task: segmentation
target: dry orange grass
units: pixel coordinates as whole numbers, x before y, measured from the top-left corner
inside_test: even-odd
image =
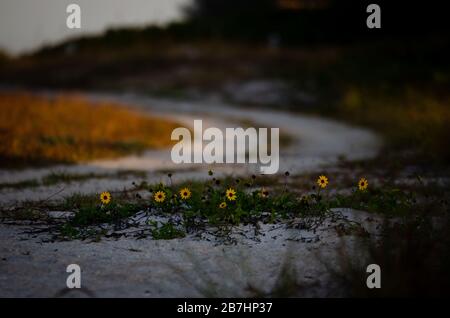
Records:
[[[71,163],[100,158],[110,158],[141,151],[148,148],[159,148],[171,145],[170,137],[172,130],[178,126],[176,123],[147,116],[132,111],[120,105],[100,103],[92,103],[82,98],[71,95],[63,95],[53,98],[40,97],[24,93],[0,93],[0,159],[1,165],[65,162]]]

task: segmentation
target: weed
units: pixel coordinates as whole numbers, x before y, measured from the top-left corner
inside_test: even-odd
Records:
[[[180,229],[176,228],[176,226],[170,222],[163,223],[155,221],[149,221],[149,222],[151,226],[151,234],[154,240],[168,240],[178,238],[182,238],[186,235],[184,231]]]
[[[389,216],[404,216],[410,214],[415,200],[415,194],[396,188],[387,186],[383,188],[375,188],[365,191],[354,190],[351,194],[346,196],[342,195],[337,195],[335,199],[331,203],[331,207],[343,207],[343,206],[365,211],[372,212],[382,213]]]

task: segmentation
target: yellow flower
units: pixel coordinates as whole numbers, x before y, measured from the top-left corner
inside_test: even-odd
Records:
[[[230,188],[226,190],[226,196],[228,200],[232,201],[236,200],[236,191],[232,188]]]
[[[322,175],[317,179],[317,185],[318,183],[319,187],[324,188],[328,185],[328,178],[326,176]]]
[[[367,179],[363,178],[361,178],[358,183],[359,190],[362,191],[366,190],[368,187],[368,183]]]
[[[108,192],[102,192],[100,196],[100,199],[103,204],[105,204],[105,205],[110,203],[111,199],[111,194]]]
[[[157,191],[154,195],[154,200],[157,202],[164,202],[164,201],[166,197],[166,196],[165,192],[161,191]]]
[[[222,202],[219,206],[220,209],[225,209],[227,206],[226,202]]]
[[[179,193],[180,193],[181,199],[186,200],[190,198],[191,196],[191,192],[188,188],[185,188],[181,189]]]
[[[269,193],[269,191],[267,189],[263,188],[262,188],[260,192],[260,196],[264,198],[268,197]]]

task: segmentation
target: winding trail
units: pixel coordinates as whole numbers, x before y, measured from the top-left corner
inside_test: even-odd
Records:
[[[337,163],[339,159],[356,160],[372,158],[379,152],[381,140],[371,131],[322,118],[291,113],[276,110],[240,108],[215,100],[196,102],[185,102],[147,97],[133,94],[116,95],[108,94],[85,94],[89,99],[100,101],[110,101],[121,103],[156,116],[172,119],[192,129],[194,119],[202,119],[204,128],[215,127],[223,130],[228,127],[240,127],[247,124],[257,127],[280,128],[280,135],[289,136],[290,141],[287,147],[280,146],[280,172],[287,171],[297,174],[317,171]],[[139,156],[135,155],[112,160],[97,160],[89,163],[69,166],[61,165],[44,168],[15,171],[0,169],[0,183],[15,183],[30,180],[39,180],[53,172],[83,175],[89,174],[108,175],[108,178],[87,178],[80,181],[63,184],[15,189],[7,188],[0,190],[0,205],[13,205],[23,200],[43,200],[56,193],[54,200],[75,193],[88,193],[97,192],[101,189],[119,190],[129,186],[136,179],[132,176],[116,177],[118,171],[144,171],[149,182],[159,182],[165,177],[162,171],[176,171],[177,180],[206,178],[206,171],[212,167],[217,173],[237,175],[251,173],[259,173],[259,166],[255,164],[235,164],[221,165],[187,164],[177,165],[172,162],[170,156],[170,149],[145,152]]]

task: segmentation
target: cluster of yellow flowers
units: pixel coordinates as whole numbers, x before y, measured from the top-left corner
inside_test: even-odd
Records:
[[[191,196],[192,194],[189,188],[185,187],[179,191],[179,194],[182,200],[188,200]],[[160,190],[155,193],[153,197],[156,202],[160,203],[164,202],[166,198],[166,194],[165,192]],[[230,188],[226,190],[226,198],[230,201],[235,201],[237,197],[236,190],[232,188]],[[227,205],[225,201],[219,205],[219,208],[223,209],[227,207]]]
[[[166,198],[166,194],[164,191],[160,190],[155,193],[153,197],[156,202],[160,203],[164,202]],[[192,193],[191,192],[189,188],[184,188],[179,191],[180,198],[183,200],[188,200],[191,196]]]
[[[237,199],[237,195],[236,190],[232,188],[227,188],[225,195],[226,199],[230,201],[234,201]],[[329,181],[327,177],[321,174],[316,181],[319,187],[323,189],[327,187],[329,183]],[[163,190],[158,190],[153,196],[154,200],[159,203],[164,202],[166,198],[166,194]],[[185,187],[179,191],[180,198],[183,200],[188,200],[192,194],[189,188]],[[101,192],[100,199],[102,204],[106,205],[110,203],[111,199],[111,194],[108,192]],[[365,191],[368,187],[368,180],[364,178],[361,178],[358,183],[358,187],[360,191]],[[259,195],[264,198],[268,197],[269,193],[267,189],[262,188]],[[227,207],[227,203],[224,201],[219,204],[219,209],[224,209]]]
[[[166,198],[166,193],[161,190],[156,192],[153,196],[153,198],[156,202],[160,203],[164,202]],[[189,188],[185,187],[179,191],[180,198],[183,200],[187,200],[190,198],[192,194]],[[236,190],[232,188],[230,188],[226,190],[226,198],[230,201],[235,201],[237,198]],[[111,194],[108,192],[102,192],[100,196],[100,201],[105,205],[109,204],[111,200]],[[219,208],[223,209],[227,207],[227,206],[226,202],[222,202],[219,206]],[[268,193],[265,189],[264,193]]]
[[[320,175],[316,182],[321,189],[326,188],[329,182],[328,178],[326,176],[322,175]],[[358,187],[360,191],[363,191],[367,189],[368,187],[368,180],[365,178],[361,178],[358,183]]]

